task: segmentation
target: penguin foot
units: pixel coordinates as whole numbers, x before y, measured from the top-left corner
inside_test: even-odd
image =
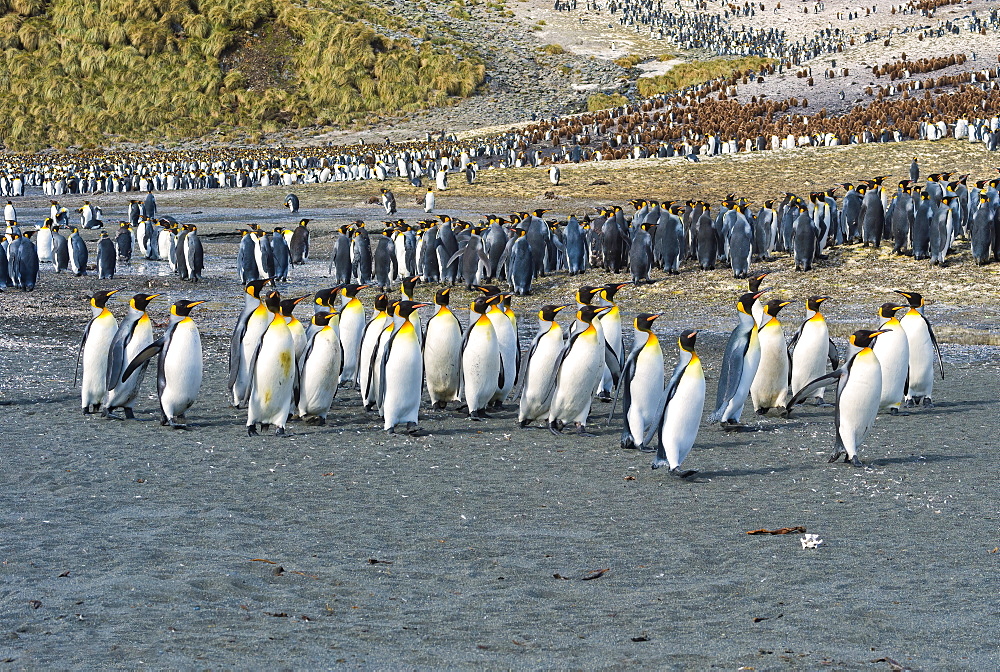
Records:
[[[767,414],[769,412],[770,408],[771,407],[763,407],[765,408],[760,408],[756,409],[757,416],[758,415],[763,416]]]
[[[406,425],[406,434],[414,437],[421,436],[425,435],[423,428],[419,427],[416,423],[408,422]]]
[[[253,436],[258,436],[258,432],[256,428],[256,423],[247,426],[247,435],[252,437]]]
[[[921,402],[920,406],[927,408],[933,408],[936,406],[933,402],[930,397],[924,397]]]
[[[529,419],[524,419],[519,421],[519,427],[523,428],[527,428],[531,425],[532,421]]]
[[[176,422],[172,420],[168,422],[168,423],[171,428],[177,430],[187,430],[188,428],[187,424]]]
[[[439,410],[445,410],[447,406],[447,401],[438,401],[433,404],[433,408]]]
[[[275,437],[288,437],[292,435],[292,433],[287,431],[285,427],[278,427],[275,432]]]
[[[563,432],[557,420],[553,420],[548,423],[548,427],[550,432],[554,435],[559,435]]]
[[[856,454],[854,457],[850,459],[850,464],[855,467],[860,468],[864,468],[865,465],[860,460]]]
[[[311,416],[305,420],[305,424],[313,426],[325,426],[326,422],[325,418],[320,417],[316,416]]]
[[[656,470],[662,467],[669,467],[669,464],[667,460],[662,460],[658,458],[654,458],[653,462],[651,464],[651,469]]]
[[[574,423],[577,429],[576,434],[583,437],[596,437],[597,435],[586,431],[585,425],[581,423]]]
[[[135,419],[135,415],[133,409],[129,407],[124,407],[123,410],[125,419]]]
[[[91,412],[90,407],[89,405],[84,407],[83,408],[82,410],[84,415],[88,415],[92,414],[92,410]]]
[[[644,445],[638,446],[639,452],[644,453],[655,453],[656,451],[655,447]]]
[[[891,407],[887,410],[889,414],[894,416],[899,415],[899,409],[895,407]]]
[[[100,412],[100,416],[103,418],[107,418],[111,417],[110,414],[109,410],[107,407],[103,407]]]
[[[598,395],[597,399],[604,403],[609,403],[613,400],[609,392],[603,392]]]
[[[677,467],[671,469],[668,473],[680,479],[687,479],[697,474],[699,472],[696,470],[681,470]]]
[[[912,408],[916,406],[917,406],[917,404],[913,398],[907,398],[904,402],[904,406],[907,408]]]
[[[834,452],[832,456],[828,459],[828,463],[834,463],[838,461],[841,456],[846,457],[846,452],[842,451],[841,449],[837,448]]]

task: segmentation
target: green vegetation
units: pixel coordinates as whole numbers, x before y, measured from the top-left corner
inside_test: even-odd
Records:
[[[675,54],[665,53],[658,56],[657,60],[661,62],[665,62],[676,59],[677,57]]]
[[[469,45],[445,38],[416,43],[384,36],[379,29],[407,30],[406,21],[359,0],[311,0],[307,7],[285,0],[0,0],[0,103],[8,121],[0,127],[0,140],[8,149],[31,150],[51,146],[93,146],[121,140],[173,140],[239,127],[252,133],[312,125],[348,124],[376,113],[408,112],[472,94],[484,79],[485,67]]]
[[[540,48],[541,52],[551,55],[560,55],[566,53],[565,49],[559,44],[547,44]]]
[[[645,57],[635,54],[630,54],[613,60],[613,62],[626,70],[634,67],[644,60],[645,60]]]
[[[610,95],[601,93],[597,93],[588,97],[587,102],[587,112],[593,112],[621,106],[628,104],[628,100],[624,95],[616,93]]]
[[[646,98],[661,93],[667,93],[722,77],[727,77],[738,71],[755,70],[767,64],[774,63],[773,59],[757,57],[746,57],[735,59],[718,59],[707,61],[695,61],[679,64],[663,75],[639,78],[637,83],[640,96]]]

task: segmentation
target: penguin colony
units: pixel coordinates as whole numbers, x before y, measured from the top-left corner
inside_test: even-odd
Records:
[[[276,436],[288,435],[288,420],[326,425],[335,396],[344,388],[348,403],[379,414],[384,431],[418,433],[424,388],[433,409],[443,410],[453,403],[473,421],[483,421],[512,399],[518,403],[518,424],[523,428],[541,424],[557,435],[569,428],[586,437],[595,399],[611,402],[607,423],[612,424],[621,400],[621,448],[656,452],[651,466],[685,479],[697,472],[680,468],[696,440],[702,421],[706,390],[704,365],[696,350],[697,330],[683,330],[677,337],[678,363],[665,384],[663,349],[652,327],[659,314],[643,312],[633,320],[633,348],[626,354],[616,294],[633,283],[581,286],[571,304],[543,306],[537,313],[538,329],[530,344],[521,344],[511,294],[494,285],[474,285],[480,295],[470,304],[465,327],[450,307],[450,287],[437,290],[432,303],[413,300],[418,278],[404,280],[398,300],[378,293],[370,319],[358,295],[370,285],[347,283],[318,291],[311,298],[315,312],[304,325],[292,313],[308,296],[283,299],[269,278],[247,282],[245,306],[232,332],[227,386],[232,407],[245,408],[250,437],[274,427]],[[902,406],[932,406],[935,361],[944,376],[940,352],[920,294],[899,290],[906,303],[884,303],[872,317],[875,327],[852,333],[843,357],[831,338],[820,306],[831,297],[816,296],[806,299],[806,318],[788,344],[778,314],[790,301],[762,301],[764,272],[749,277],[749,290],[736,303],[737,322],[721,358],[716,403],[708,420],[728,431],[739,430],[747,400],[760,417],[775,409],[788,418],[796,405],[810,401],[826,406],[826,387],[832,390],[834,413],[834,452],[830,459],[863,466],[858,451],[879,412],[897,413]],[[92,317],[85,330],[77,362],[83,413],[101,412],[106,418],[119,409],[130,419],[149,360],[157,356],[157,388],[162,424],[180,429],[201,388],[203,369],[200,337],[190,312],[204,301],[179,301],[170,308],[170,323],[163,335],[154,340],[147,307],[157,294],[135,294],[120,325],[107,305],[118,290],[98,291],[91,299]],[[565,326],[558,321],[561,311],[575,308],[575,320]],[[422,329],[420,309],[434,307]]]

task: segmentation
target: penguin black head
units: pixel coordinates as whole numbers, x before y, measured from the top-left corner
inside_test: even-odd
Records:
[[[819,312],[823,302],[832,298],[828,296],[811,296],[807,300],[806,306],[808,310],[815,312]]]
[[[402,293],[408,296],[412,296],[416,286],[420,281],[420,276],[411,276],[413,277],[404,278],[402,281]]]
[[[678,345],[680,349],[687,352],[694,353],[694,349],[698,330],[685,330],[678,336]]]
[[[577,317],[580,321],[589,324],[598,316],[611,308],[607,306],[596,306],[586,305],[578,310]]]
[[[439,290],[435,295],[434,301],[436,305],[441,306],[448,306],[450,303],[450,295],[451,287]]]
[[[849,338],[851,344],[859,348],[867,348],[872,346],[877,336],[887,332],[883,330],[875,331],[862,329],[854,332]]]
[[[389,302],[387,295],[383,293],[377,296],[374,301],[374,306],[376,310],[382,312],[386,311]]]
[[[737,310],[747,315],[751,314],[753,303],[765,292],[761,291],[756,292],[749,292],[742,295],[737,303]]]
[[[401,317],[408,319],[413,312],[422,307],[427,306],[431,304],[403,300],[396,303],[395,314]]]
[[[907,305],[888,302],[879,307],[878,313],[879,317],[886,319],[892,318],[898,310],[909,307]]]
[[[603,293],[604,298],[609,301],[613,301],[616,293],[623,288],[632,284],[632,282],[626,282],[622,283],[610,283],[605,285],[600,289]]]
[[[185,317],[189,316],[190,313],[193,308],[206,302],[206,300],[191,301],[189,300],[180,300],[171,306],[171,314],[176,316]]]
[[[472,302],[470,309],[477,314],[485,315],[498,297],[494,296],[484,296],[478,297]]]
[[[766,303],[764,307],[764,313],[772,317],[777,316],[781,309],[792,302],[789,301],[775,299]]]
[[[595,296],[601,292],[603,288],[601,287],[585,286],[581,286],[577,292],[576,298],[579,303],[589,305]]]
[[[635,318],[634,323],[634,327],[638,330],[646,332],[651,331],[653,323],[662,314],[656,313],[642,313]]]
[[[349,283],[341,286],[340,291],[346,298],[353,299],[362,290],[371,286],[367,284],[353,284]]]
[[[748,277],[749,292],[755,292],[759,291],[761,283],[766,276],[769,275],[769,272],[758,272]]]
[[[270,312],[276,314],[280,314],[281,304],[281,300],[280,293],[275,290],[270,290],[265,294],[264,299],[265,305]]]
[[[502,294],[502,290],[498,286],[492,285],[476,285],[472,288],[481,292],[487,296],[491,296],[498,295]]]
[[[269,278],[265,278],[263,279],[254,280],[247,283],[245,289],[246,293],[255,298],[261,298],[261,294],[264,287],[273,281]]]
[[[161,296],[161,294],[146,294],[140,293],[133,296],[130,300],[130,306],[137,310],[145,311],[149,303],[155,298]]]
[[[323,327],[328,326],[331,320],[336,317],[337,313],[328,311],[322,311],[314,314],[312,318],[312,323],[314,326]]]
[[[314,296],[314,304],[320,306],[331,307],[334,298],[341,289],[343,285],[339,285],[331,288],[322,289],[316,292]]]
[[[898,290],[893,290],[907,299],[910,308],[919,308],[924,305],[924,301],[922,295],[918,293]]]
[[[287,317],[291,317],[295,308],[300,302],[308,297],[308,294],[300,297],[294,298],[284,299],[280,301],[280,311],[283,316]]]
[[[543,321],[554,322],[556,319],[559,312],[567,307],[566,305],[545,305],[540,310],[538,314],[539,319]]]
[[[299,225],[299,226],[306,227],[311,220],[312,219],[304,218],[300,220]]]
[[[112,296],[123,290],[119,289],[113,290],[105,290],[96,292],[91,299],[91,305],[96,308],[104,308]]]

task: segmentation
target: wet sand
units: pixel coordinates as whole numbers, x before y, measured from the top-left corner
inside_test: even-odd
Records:
[[[165,275],[125,274],[111,286],[166,289],[167,299],[210,298],[195,314],[205,339],[205,383],[186,432],[160,428],[151,373],[131,422],[82,415],[72,375],[89,292],[100,286],[95,278],[54,278],[47,268],[36,292],[0,294],[0,469],[4,530],[0,567],[0,659],[14,668],[69,667],[332,667],[339,663],[366,668],[781,668],[888,669],[890,661],[918,669],[993,669],[1000,665],[996,572],[1000,561],[995,446],[1000,348],[945,343],[946,379],[935,384],[936,408],[880,417],[861,451],[867,469],[825,463],[832,446],[833,409],[806,407],[789,419],[744,417],[757,431],[731,434],[705,424],[685,467],[701,470],[694,483],[649,470],[650,456],[618,449],[619,418],[607,426],[607,405],[594,403],[593,438],[555,437],[543,429],[518,429],[512,406],[486,423],[472,423],[456,412],[422,412],[423,437],[387,437],[375,416],[360,411],[355,391],[339,392],[328,428],[291,424],[292,438],[245,437],[245,413],[227,406],[224,386],[228,333],[241,301],[231,269],[235,243],[210,241],[208,281],[194,288]],[[670,311],[658,325],[670,367],[675,359],[672,334],[684,326],[703,326],[698,345],[706,366],[710,407],[727,328],[734,320],[718,301],[705,308]],[[293,295],[324,286],[325,256],[318,255],[282,292]],[[802,550],[798,535],[749,536],[747,530],[801,525],[824,540],[817,550]],[[876,299],[844,295],[837,325],[867,321]],[[940,312],[984,331],[996,323],[992,308],[969,314]],[[523,338],[533,331],[533,311],[546,294],[519,302]],[[167,303],[157,301],[150,312],[162,324]],[[571,281],[551,280],[566,300]],[[347,208],[328,213],[330,220],[351,215]]]

